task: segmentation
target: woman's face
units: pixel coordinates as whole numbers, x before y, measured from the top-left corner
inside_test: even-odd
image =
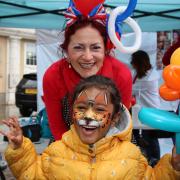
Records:
[[[79,29],[71,36],[69,46],[68,44],[67,52],[67,56],[68,60],[77,73],[79,73],[81,77],[85,78],[96,74],[103,65],[103,62],[105,54],[105,48],[103,38],[100,34],[99,31],[94,28],[90,26],[87,26],[87,27]]]
[[[93,87],[82,91],[76,99],[73,106],[73,119],[74,125],[79,136],[82,142],[86,144],[93,144],[102,138],[106,135],[113,121],[113,111],[114,107],[110,100],[110,98],[107,92],[108,91],[98,89],[94,87]]]

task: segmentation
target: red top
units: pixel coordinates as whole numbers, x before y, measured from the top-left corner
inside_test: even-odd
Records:
[[[69,68],[66,60],[62,59],[52,64],[47,70],[43,78],[43,82],[44,100],[47,111],[50,128],[55,140],[61,139],[63,133],[67,131],[68,129],[62,116],[62,107],[61,102],[64,96],[68,93],[73,93],[74,87],[77,85],[81,78],[79,74],[72,68]],[[103,66],[97,74],[105,76],[110,78],[114,80],[119,90],[122,99],[122,103],[128,108],[130,108],[131,99],[132,93],[132,78],[131,73],[128,67],[123,63],[119,61],[112,57],[108,57],[105,58]]]

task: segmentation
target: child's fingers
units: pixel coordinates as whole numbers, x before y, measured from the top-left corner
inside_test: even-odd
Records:
[[[11,117],[5,120],[2,120],[3,124],[7,125],[8,126],[12,125],[13,119]]]
[[[12,120],[13,123],[15,128],[17,129],[21,129],[20,128],[19,122],[17,117],[13,117]]]
[[[13,122],[14,124],[14,126],[19,125],[18,118],[16,117],[9,117],[8,119],[4,120],[2,120],[3,124],[7,124],[5,125],[9,126],[9,122]]]
[[[7,133],[10,133],[14,135],[18,133],[19,133],[19,132],[21,129],[19,125],[18,120],[16,117],[11,117],[6,120],[2,120],[3,124],[7,125],[8,126],[10,131]],[[3,133],[3,135],[7,135],[6,136],[8,135],[4,132],[1,133],[2,134]]]
[[[21,129],[20,128],[20,126],[17,118],[16,117],[14,118],[10,118],[9,121],[10,126],[17,130]]]
[[[9,127],[9,130],[12,131],[14,130],[12,129],[14,129],[12,124],[11,121],[12,120],[5,120],[1,121],[4,122],[2,123]]]
[[[16,123],[18,122],[18,118],[14,116],[10,118],[12,119],[11,120]]]
[[[10,119],[9,123],[11,127],[16,128],[16,126],[15,122],[11,119]]]
[[[4,135],[5,137],[6,135],[6,133],[0,129],[0,134]]]
[[[14,135],[18,134],[22,131],[20,126],[18,124],[14,124],[14,122],[10,122],[10,126],[9,127],[11,134],[15,134]]]
[[[14,124],[10,118],[9,123],[9,128],[10,132],[12,132],[16,131]]]
[[[8,126],[9,128],[10,125],[8,120],[2,120],[2,123]]]

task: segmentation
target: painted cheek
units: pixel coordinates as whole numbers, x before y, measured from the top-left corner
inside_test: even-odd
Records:
[[[105,114],[103,118],[103,121],[105,126],[108,125],[111,119],[110,118],[110,113],[106,114]]]
[[[100,127],[105,128],[106,126],[107,125],[108,125],[111,120],[111,118],[110,120],[111,114],[110,113],[106,113],[102,115],[97,115],[97,119],[98,121],[102,121],[102,126]]]
[[[108,125],[110,123],[111,119],[111,114],[109,112],[108,114],[107,117],[108,115],[106,123]]]
[[[77,121],[77,120],[82,119],[83,119],[84,113],[80,112],[77,110],[75,110],[73,114],[73,119]]]

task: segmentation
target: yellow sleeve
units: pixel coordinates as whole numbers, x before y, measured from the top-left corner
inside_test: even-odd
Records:
[[[42,169],[42,159],[40,155],[39,157],[32,142],[27,138],[23,137],[23,142],[20,148],[13,150],[9,145],[7,148],[5,152],[5,157],[12,172],[15,177],[20,180],[23,179],[32,179],[32,180],[40,178],[41,180],[46,179],[45,176],[45,175]],[[44,156],[47,156],[47,154],[44,154]]]
[[[171,155],[169,154],[167,154],[163,156],[158,163],[153,169],[153,176],[157,178],[155,179],[171,180],[180,180],[180,171],[178,171],[174,170],[171,164]]]
[[[155,167],[153,168],[146,163],[147,162],[143,155],[140,159],[139,172],[139,176],[142,178],[140,179],[157,180],[161,179],[164,180],[180,180],[180,171],[178,171],[174,170],[171,164],[171,155],[169,154],[167,154],[163,156]]]

